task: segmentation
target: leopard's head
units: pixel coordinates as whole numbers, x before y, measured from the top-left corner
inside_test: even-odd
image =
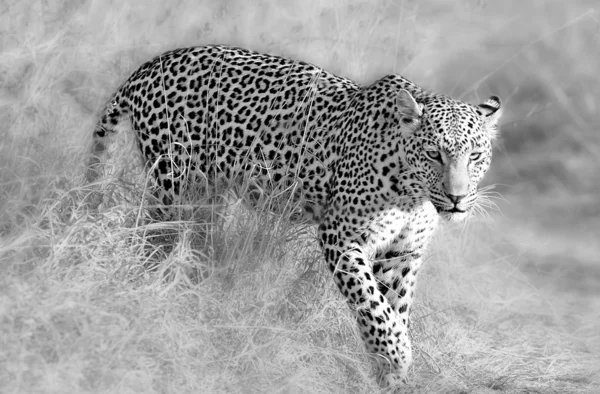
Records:
[[[492,155],[492,142],[496,136],[501,110],[501,100],[494,95],[482,104],[475,106],[443,96],[426,96],[420,104],[404,89],[397,95],[398,106],[405,110],[409,108],[417,125],[402,134],[404,150],[404,159],[409,167],[425,185],[431,201],[442,217],[448,220],[461,220],[467,217],[469,212],[475,207],[478,196],[478,185],[490,166]]]

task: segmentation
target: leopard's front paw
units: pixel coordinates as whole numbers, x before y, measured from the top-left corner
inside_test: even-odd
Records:
[[[379,369],[377,376],[377,380],[380,387],[385,388],[392,388],[400,386],[404,386],[409,384],[408,373],[408,368],[398,369],[394,370],[390,370],[389,365]]]

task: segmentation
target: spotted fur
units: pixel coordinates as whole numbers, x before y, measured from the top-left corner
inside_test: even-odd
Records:
[[[100,162],[109,137],[123,130],[135,130],[143,158],[159,186],[158,198],[166,206],[180,203],[183,191],[196,176],[233,183],[242,175],[254,178],[268,186],[288,181],[300,185],[300,195],[307,213],[319,226],[320,241],[327,264],[339,289],[353,309],[368,352],[381,356],[381,376],[387,385],[405,379],[412,359],[408,328],[408,318],[425,249],[441,218],[456,220],[466,217],[477,199],[477,185],[490,165],[491,147],[500,113],[500,100],[494,96],[478,107],[424,90],[398,75],[389,75],[368,86],[362,86],[309,64],[228,46],[206,46],[180,49],[165,53],[142,65],[117,91],[109,101],[94,131],[96,163]],[[129,128],[118,128],[127,121]]]

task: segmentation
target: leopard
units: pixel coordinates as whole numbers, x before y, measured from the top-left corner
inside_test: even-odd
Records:
[[[375,357],[375,378],[385,387],[407,384],[412,358],[409,316],[413,303],[418,274],[435,231],[444,222],[465,220],[476,211],[481,192],[479,185],[492,161],[492,142],[496,139],[502,108],[500,97],[492,96],[481,104],[470,104],[420,87],[395,72],[364,86],[309,63],[227,45],[207,45],[170,50],[141,65],[109,98],[94,129],[89,168],[103,165],[103,154],[119,148],[109,145],[126,137],[135,142],[122,149],[136,149],[145,172],[155,183],[161,216],[168,220],[173,208],[183,203],[183,195],[198,179],[235,184],[243,177],[256,180],[264,191],[282,184],[295,185],[304,220],[316,224],[317,237],[329,273],[353,314],[367,352]]]

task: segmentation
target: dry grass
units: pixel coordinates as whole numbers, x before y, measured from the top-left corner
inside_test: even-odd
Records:
[[[190,220],[170,223],[140,222],[136,207],[115,207],[99,212],[80,202],[90,191],[77,184],[96,113],[112,91],[143,60],[172,47],[209,43],[229,43],[306,60],[365,83],[396,70],[426,87],[475,101],[498,93],[507,105],[503,135],[489,181],[496,182],[506,201],[493,200],[500,208],[463,227],[441,230],[422,275],[412,322],[416,351],[410,391],[426,393],[600,393],[600,267],[598,263],[600,219],[597,196],[600,189],[598,121],[595,116],[600,103],[598,16],[595,1],[490,2],[470,0],[300,2],[182,1],[174,3],[67,1],[6,2],[0,5],[0,166],[0,391],[8,393],[163,392],[376,393],[368,360],[348,309],[324,271],[312,228],[296,226],[261,209],[228,211],[237,218],[212,226],[213,218],[223,214],[201,199]]]

